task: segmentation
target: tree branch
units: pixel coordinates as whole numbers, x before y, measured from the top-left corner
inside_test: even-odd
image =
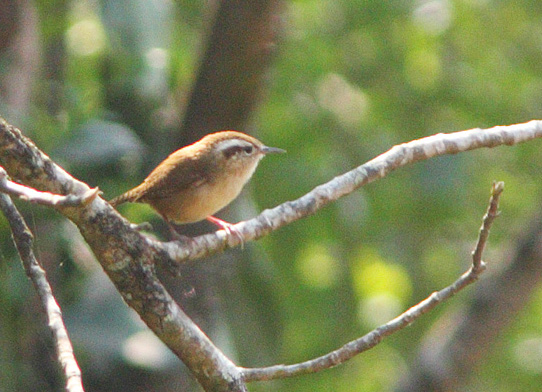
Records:
[[[0,191],[13,196],[17,196],[23,200],[38,204],[54,207],[74,207],[87,205],[95,199],[100,192],[98,188],[90,189],[81,195],[80,196],[72,195],[58,195],[48,192],[41,192],[29,187],[10,181],[5,170],[0,166]]]
[[[214,3],[215,8],[212,27],[210,28],[189,100],[185,110],[177,140],[188,135],[193,140],[197,140],[211,130],[230,129],[237,129],[245,124],[249,115],[259,100],[265,79],[264,74],[276,50],[277,34],[281,27],[280,12],[283,2],[276,0],[221,0]]]
[[[315,359],[292,365],[279,365],[262,368],[243,368],[243,379],[248,382],[284,378],[316,372],[336,366],[377,345],[386,337],[402,329],[411,324],[420,317],[451,297],[464,288],[478,279],[479,275],[485,270],[485,264],[480,260],[489,234],[489,230],[494,220],[498,216],[497,211],[499,199],[504,187],[504,183],[500,182],[493,185],[491,198],[487,213],[484,217],[475,251],[471,268],[450,286],[432,294],[424,300],[389,322],[379,327],[362,337],[350,342],[338,349]]]
[[[229,246],[239,245],[240,239],[236,236],[227,236],[223,230],[196,238],[185,243],[162,243],[140,234],[106,202],[98,196],[89,203],[75,207],[63,207],[58,210],[75,223],[102,266],[125,300],[140,316],[149,327],[189,368],[206,391],[246,391],[242,371],[225,356],[192,321],[173,300],[156,276],[155,266],[158,262],[176,272],[179,262],[203,257]],[[340,197],[405,165],[440,155],[451,154],[483,147],[493,147],[505,144],[510,145],[542,137],[542,120],[529,123],[435,135],[396,146],[369,162],[318,187],[299,199],[285,203],[273,209],[265,211],[256,218],[234,225],[247,241],[259,238],[284,225],[311,214]],[[17,178],[23,184],[57,194],[82,196],[91,190],[88,186],[72,177],[40,151],[14,127],[0,119],[0,163],[13,178]],[[362,347],[369,347],[377,343],[381,336],[386,336],[401,325],[429,310],[473,280],[478,272],[473,270],[463,276],[453,285],[437,293],[380,329],[376,336],[374,332],[349,345],[345,352],[355,353]],[[245,380],[254,380],[261,377],[257,370],[246,370]],[[309,365],[300,364],[294,374],[306,372]],[[335,360],[332,352],[325,361],[333,364]]]
[[[478,240],[472,255],[473,260],[472,267],[475,270],[483,270],[485,267],[482,260],[482,255],[489,236],[490,227],[495,219],[499,216],[498,207],[499,198],[504,189],[504,182],[494,182],[492,188],[492,195],[488,209],[483,218],[483,222],[479,234]]]
[[[0,207],[8,221],[12,231],[14,241],[26,273],[31,280],[37,292],[48,320],[47,324],[52,333],[57,355],[57,358],[61,365],[65,382],[65,390],[68,392],[83,392],[83,388],[80,370],[73,352],[73,348],[63,321],[60,308],[53,294],[44,270],[35,257],[33,250],[33,237],[24,220],[11,200],[9,196],[0,193]]]
[[[242,234],[245,242],[258,239],[283,226],[314,213],[328,204],[371,182],[384,177],[394,170],[416,162],[438,156],[452,154],[485,147],[491,148],[503,145],[513,145],[542,137],[542,121],[533,120],[527,123],[505,126],[499,126],[488,129],[474,129],[446,134],[438,134],[395,146],[372,160],[315,188],[310,192],[296,200],[284,203],[272,209],[266,210],[255,218],[233,225],[232,229]],[[180,247],[174,242],[151,242],[155,248],[166,252],[167,268],[173,272],[177,268],[175,264],[204,257],[230,247],[240,245],[239,236],[227,236],[224,230],[198,237]],[[172,265],[168,260],[175,260]]]
[[[107,203],[99,197],[95,197],[89,204],[76,207],[64,207],[58,210],[76,224],[102,266],[124,299],[140,316],[149,327],[187,366],[206,391],[218,391],[239,392],[247,390],[240,380],[240,373],[233,363],[220,351],[174,301],[155,275],[155,263],[164,255],[158,255],[149,244],[149,239],[131,228],[130,223],[122,217]],[[75,179],[53,162],[17,129],[0,118],[0,163],[13,178],[17,178],[21,183],[49,192],[65,195],[83,195],[91,190],[87,185]]]
[[[432,391],[437,392],[466,390],[465,385],[477,375],[476,370],[481,361],[490,356],[492,348],[500,339],[499,335],[512,323],[517,320],[517,315],[524,309],[529,298],[538,293],[542,279],[542,219],[540,211],[521,232],[513,249],[505,253],[507,261],[503,260],[497,269],[478,283],[472,296],[461,306],[447,311],[436,321],[419,345],[419,351],[411,361],[410,371],[405,374],[395,390],[402,392]]]

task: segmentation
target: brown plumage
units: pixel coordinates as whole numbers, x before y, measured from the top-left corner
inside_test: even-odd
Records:
[[[212,215],[235,199],[252,175],[258,164],[265,154],[283,152],[284,150],[265,146],[258,140],[241,132],[231,131],[221,131],[206,136],[197,142],[174,152],[155,168],[140,185],[111,200],[110,204],[116,207],[125,202],[134,202],[147,203],[167,220],[181,224],[200,221],[206,218],[215,223],[221,225]]]

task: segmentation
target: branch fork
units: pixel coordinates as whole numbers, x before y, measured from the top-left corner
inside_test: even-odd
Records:
[[[15,128],[0,119],[0,163],[6,170],[0,170],[0,191],[37,203],[53,207],[75,223],[104,269],[123,297],[149,327],[189,368],[206,391],[246,391],[246,382],[280,378],[314,372],[337,365],[376,345],[385,337],[403,328],[477,279],[485,268],[482,257],[491,225],[497,215],[498,200],[503,188],[502,182],[494,184],[490,202],[473,255],[473,266],[451,285],[431,295],[396,318],[365,335],[324,356],[294,365],[283,365],[251,369],[238,367],[219,350],[173,300],[156,276],[154,264],[161,263],[174,272],[182,262],[201,258],[231,246],[239,245],[240,239],[223,231],[204,235],[182,244],[176,242],[162,243],[140,234],[106,202],[97,196],[100,192],[73,178],[38,149]],[[353,170],[337,177],[297,199],[264,211],[258,217],[233,225],[246,242],[257,239],[285,225],[314,213],[328,204],[368,183],[385,176],[392,171],[417,161],[445,154],[453,154],[478,148],[511,145],[542,137],[542,120],[529,123],[435,135],[399,145]],[[17,184],[8,179],[6,172],[24,184]],[[32,188],[45,189],[40,192]]]
[[[87,207],[101,192],[98,187],[89,189],[80,195],[71,194],[65,195],[60,195],[49,192],[42,192],[32,188],[17,183],[10,180],[8,175],[4,168],[0,167],[0,192],[18,197],[23,200],[33,203],[57,208],[68,207]]]

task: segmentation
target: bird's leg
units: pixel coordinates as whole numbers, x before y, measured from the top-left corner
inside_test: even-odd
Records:
[[[208,216],[206,219],[210,222],[218,226],[224,230],[225,230],[228,235],[232,235],[233,234],[237,236],[240,240],[241,246],[241,248],[244,248],[244,239],[241,233],[230,223],[220,219],[213,216]]]
[[[162,215],[162,217],[166,223],[169,230],[170,235],[170,239],[173,241],[177,241],[186,242],[192,241],[192,238],[188,236],[183,235],[177,232],[177,231],[172,221],[167,218],[166,216]]]

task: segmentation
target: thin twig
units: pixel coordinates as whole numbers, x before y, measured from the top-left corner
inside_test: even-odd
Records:
[[[71,207],[86,206],[98,196],[100,192],[99,188],[90,189],[81,195],[59,195],[48,192],[41,192],[34,189],[14,182],[9,180],[7,173],[4,168],[0,167],[0,191],[33,203],[55,207]]]
[[[533,216],[532,224],[528,224],[519,237],[517,247],[506,254],[507,262],[476,285],[476,289],[465,303],[449,309],[440,316],[426,333],[420,343],[418,352],[410,361],[410,371],[402,377],[395,390],[399,392],[436,391],[456,391],[465,390],[481,361],[485,360],[502,333],[524,307],[529,297],[537,290],[542,276],[542,266],[540,262],[542,258],[542,222],[539,216]],[[479,238],[472,256],[473,269],[484,268],[482,256],[492,220],[499,215],[497,209],[498,197],[503,188],[502,183],[495,183],[489,206],[480,231]]]
[[[261,368],[242,368],[242,375],[245,382],[260,381],[291,377],[303,374],[313,373],[336,366],[352,358],[360,353],[368,350],[380,343],[384,338],[404,328],[435,307],[478,279],[479,275],[485,270],[485,265],[481,260],[481,256],[488,238],[490,228],[494,220],[498,215],[497,211],[499,198],[504,188],[504,183],[500,182],[493,184],[491,197],[487,213],[484,217],[476,247],[473,253],[477,255],[473,260],[472,267],[451,285],[437,292],[432,293],[429,297],[409,309],[397,317],[360,338],[350,342],[338,349],[320,357],[293,365],[279,365]]]
[[[84,392],[82,383],[80,370],[73,352],[73,348],[63,321],[61,311],[55,299],[50,286],[47,280],[45,272],[35,257],[32,247],[33,245],[33,237],[24,220],[11,200],[11,198],[5,194],[0,194],[0,207],[9,222],[13,235],[14,241],[20,256],[27,275],[31,280],[39,296],[48,320],[48,326],[51,330],[56,348],[58,360],[61,364],[65,381],[65,391],[70,392]]]
[[[499,216],[498,207],[499,198],[504,189],[504,182],[494,182],[492,186],[492,192],[487,212],[483,218],[483,222],[480,231],[477,244],[472,254],[473,262],[473,269],[478,269],[483,268],[482,254],[489,236],[489,231],[493,221]]]

